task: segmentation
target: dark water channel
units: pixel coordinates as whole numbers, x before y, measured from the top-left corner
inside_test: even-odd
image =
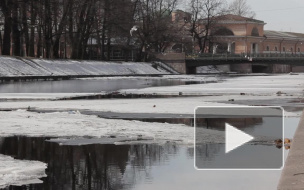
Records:
[[[197,82],[193,81],[189,82],[173,79],[175,80],[167,79],[155,78],[151,77],[152,78],[115,78],[93,79],[78,80],[76,79],[71,80],[53,81],[42,81],[20,82],[0,83],[0,93],[97,93],[103,91],[109,92],[110,91],[116,91],[122,89],[137,89],[149,87],[162,86],[168,86],[183,85],[203,83],[204,82]]]
[[[47,177],[41,179],[44,183],[19,186],[10,186],[5,189],[14,190],[42,190],[46,189],[63,190],[80,190],[133,189],[137,190],[144,189],[150,190],[155,189],[174,189],[178,190],[187,189],[245,189],[275,189],[280,176],[281,171],[198,171],[194,169],[194,147],[190,145],[177,145],[173,143],[168,143],[160,145],[154,144],[129,145],[97,144],[74,146],[61,146],[57,143],[45,141],[50,138],[35,137],[8,137],[1,139],[0,150],[0,154],[8,155],[17,159],[34,160],[41,161],[48,164],[46,171]],[[204,144],[200,146],[200,158],[211,162],[217,158],[222,149],[222,144]],[[287,118],[285,121],[285,136],[292,137],[296,128],[299,118]],[[247,130],[251,130],[255,124],[260,125],[264,122],[260,120],[247,120]],[[279,149],[274,146],[262,146],[267,151],[276,151]],[[285,158],[289,152],[285,149]],[[251,145],[254,148],[259,146]]]

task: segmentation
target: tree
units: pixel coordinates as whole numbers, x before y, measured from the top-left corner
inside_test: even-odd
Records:
[[[53,48],[53,56],[54,58],[58,58],[60,57],[59,53],[60,45],[60,40],[63,35],[64,34],[68,31],[66,31],[67,19],[69,14],[72,10],[70,7],[72,6],[73,0],[65,0],[64,2],[63,0],[63,5],[61,6],[61,11],[57,13],[61,13],[56,15],[59,15],[58,18],[59,19],[58,26],[55,31],[56,32],[54,36],[55,38]],[[60,10],[59,8],[56,8],[57,11]],[[66,42],[66,39],[65,40]]]
[[[226,1],[220,0],[191,0],[190,7],[191,18],[190,23],[189,31],[194,41],[196,41],[199,47],[201,53],[204,53],[210,51],[207,47],[208,43],[211,39],[211,31],[215,29],[218,18],[225,13],[223,6],[225,2]]]
[[[77,2],[78,3],[74,3],[75,7],[73,7],[73,11],[69,16],[69,20],[70,24],[69,29],[69,34],[72,47],[72,51],[71,58],[74,59],[84,59],[86,50],[91,33],[95,18],[94,14],[95,14],[96,9],[95,5],[95,0],[89,0],[85,1],[77,0],[73,0]]]
[[[252,11],[250,6],[247,4],[247,0],[235,0],[229,4],[228,12],[232,14],[241,16],[245,17],[254,18],[256,16],[255,12]]]
[[[136,11],[134,21],[138,26],[137,35],[135,36],[139,39],[140,47],[138,58],[140,60],[147,61],[147,53],[150,49],[154,48],[155,52],[159,52],[163,51],[164,45],[162,43],[169,39],[170,32],[168,32],[171,28],[171,23],[170,25],[172,11],[174,10],[177,4],[177,0],[138,0],[136,6]]]
[[[0,2],[0,4],[1,10],[4,16],[4,28],[3,41],[2,54],[5,55],[10,55],[11,44],[11,40],[12,24],[12,11],[13,3],[12,1],[2,0]]]
[[[4,32],[0,34],[0,42],[1,50],[3,55],[10,55],[52,58],[61,58],[63,50],[67,44],[70,51],[71,58],[76,59],[87,59],[92,52],[103,60],[109,59],[114,40],[123,50],[125,55],[128,55],[131,49],[136,45],[140,46],[139,57],[146,60],[145,52],[152,49],[158,52],[162,52],[173,38],[172,34],[174,30],[170,23],[171,19],[171,12],[176,8],[177,0],[0,0],[0,18],[4,25]],[[136,24],[140,28],[134,36],[130,36],[130,30]],[[95,42],[89,46],[90,40]],[[133,43],[136,39],[138,43]],[[62,47],[63,41],[65,46]]]

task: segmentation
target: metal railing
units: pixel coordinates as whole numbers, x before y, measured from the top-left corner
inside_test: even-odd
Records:
[[[270,53],[266,52],[268,53],[242,53],[238,54],[226,53],[219,53],[215,54],[211,53],[206,53],[188,54],[187,53],[186,58],[190,58],[194,59],[196,58],[201,59],[206,58],[210,59],[211,58],[304,58],[304,53],[292,53],[288,52],[276,53]]]

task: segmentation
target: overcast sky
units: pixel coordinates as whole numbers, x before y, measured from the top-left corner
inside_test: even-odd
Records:
[[[256,13],[256,19],[262,20],[266,23],[265,30],[270,30],[294,32],[304,33],[304,0],[247,0],[248,5],[251,6],[252,10]],[[227,0],[228,4],[234,0]]]

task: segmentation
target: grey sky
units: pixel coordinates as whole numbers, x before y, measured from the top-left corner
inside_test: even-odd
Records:
[[[267,23],[265,26],[266,31],[267,30],[288,31],[304,33],[304,0],[247,0],[248,4],[256,14],[256,18],[262,20]],[[229,2],[231,1],[233,0],[229,0]]]
[[[256,14],[256,19],[262,20],[266,23],[265,30],[270,30],[294,32],[304,33],[304,0],[247,0],[248,4]],[[234,0],[227,0],[228,4]]]

